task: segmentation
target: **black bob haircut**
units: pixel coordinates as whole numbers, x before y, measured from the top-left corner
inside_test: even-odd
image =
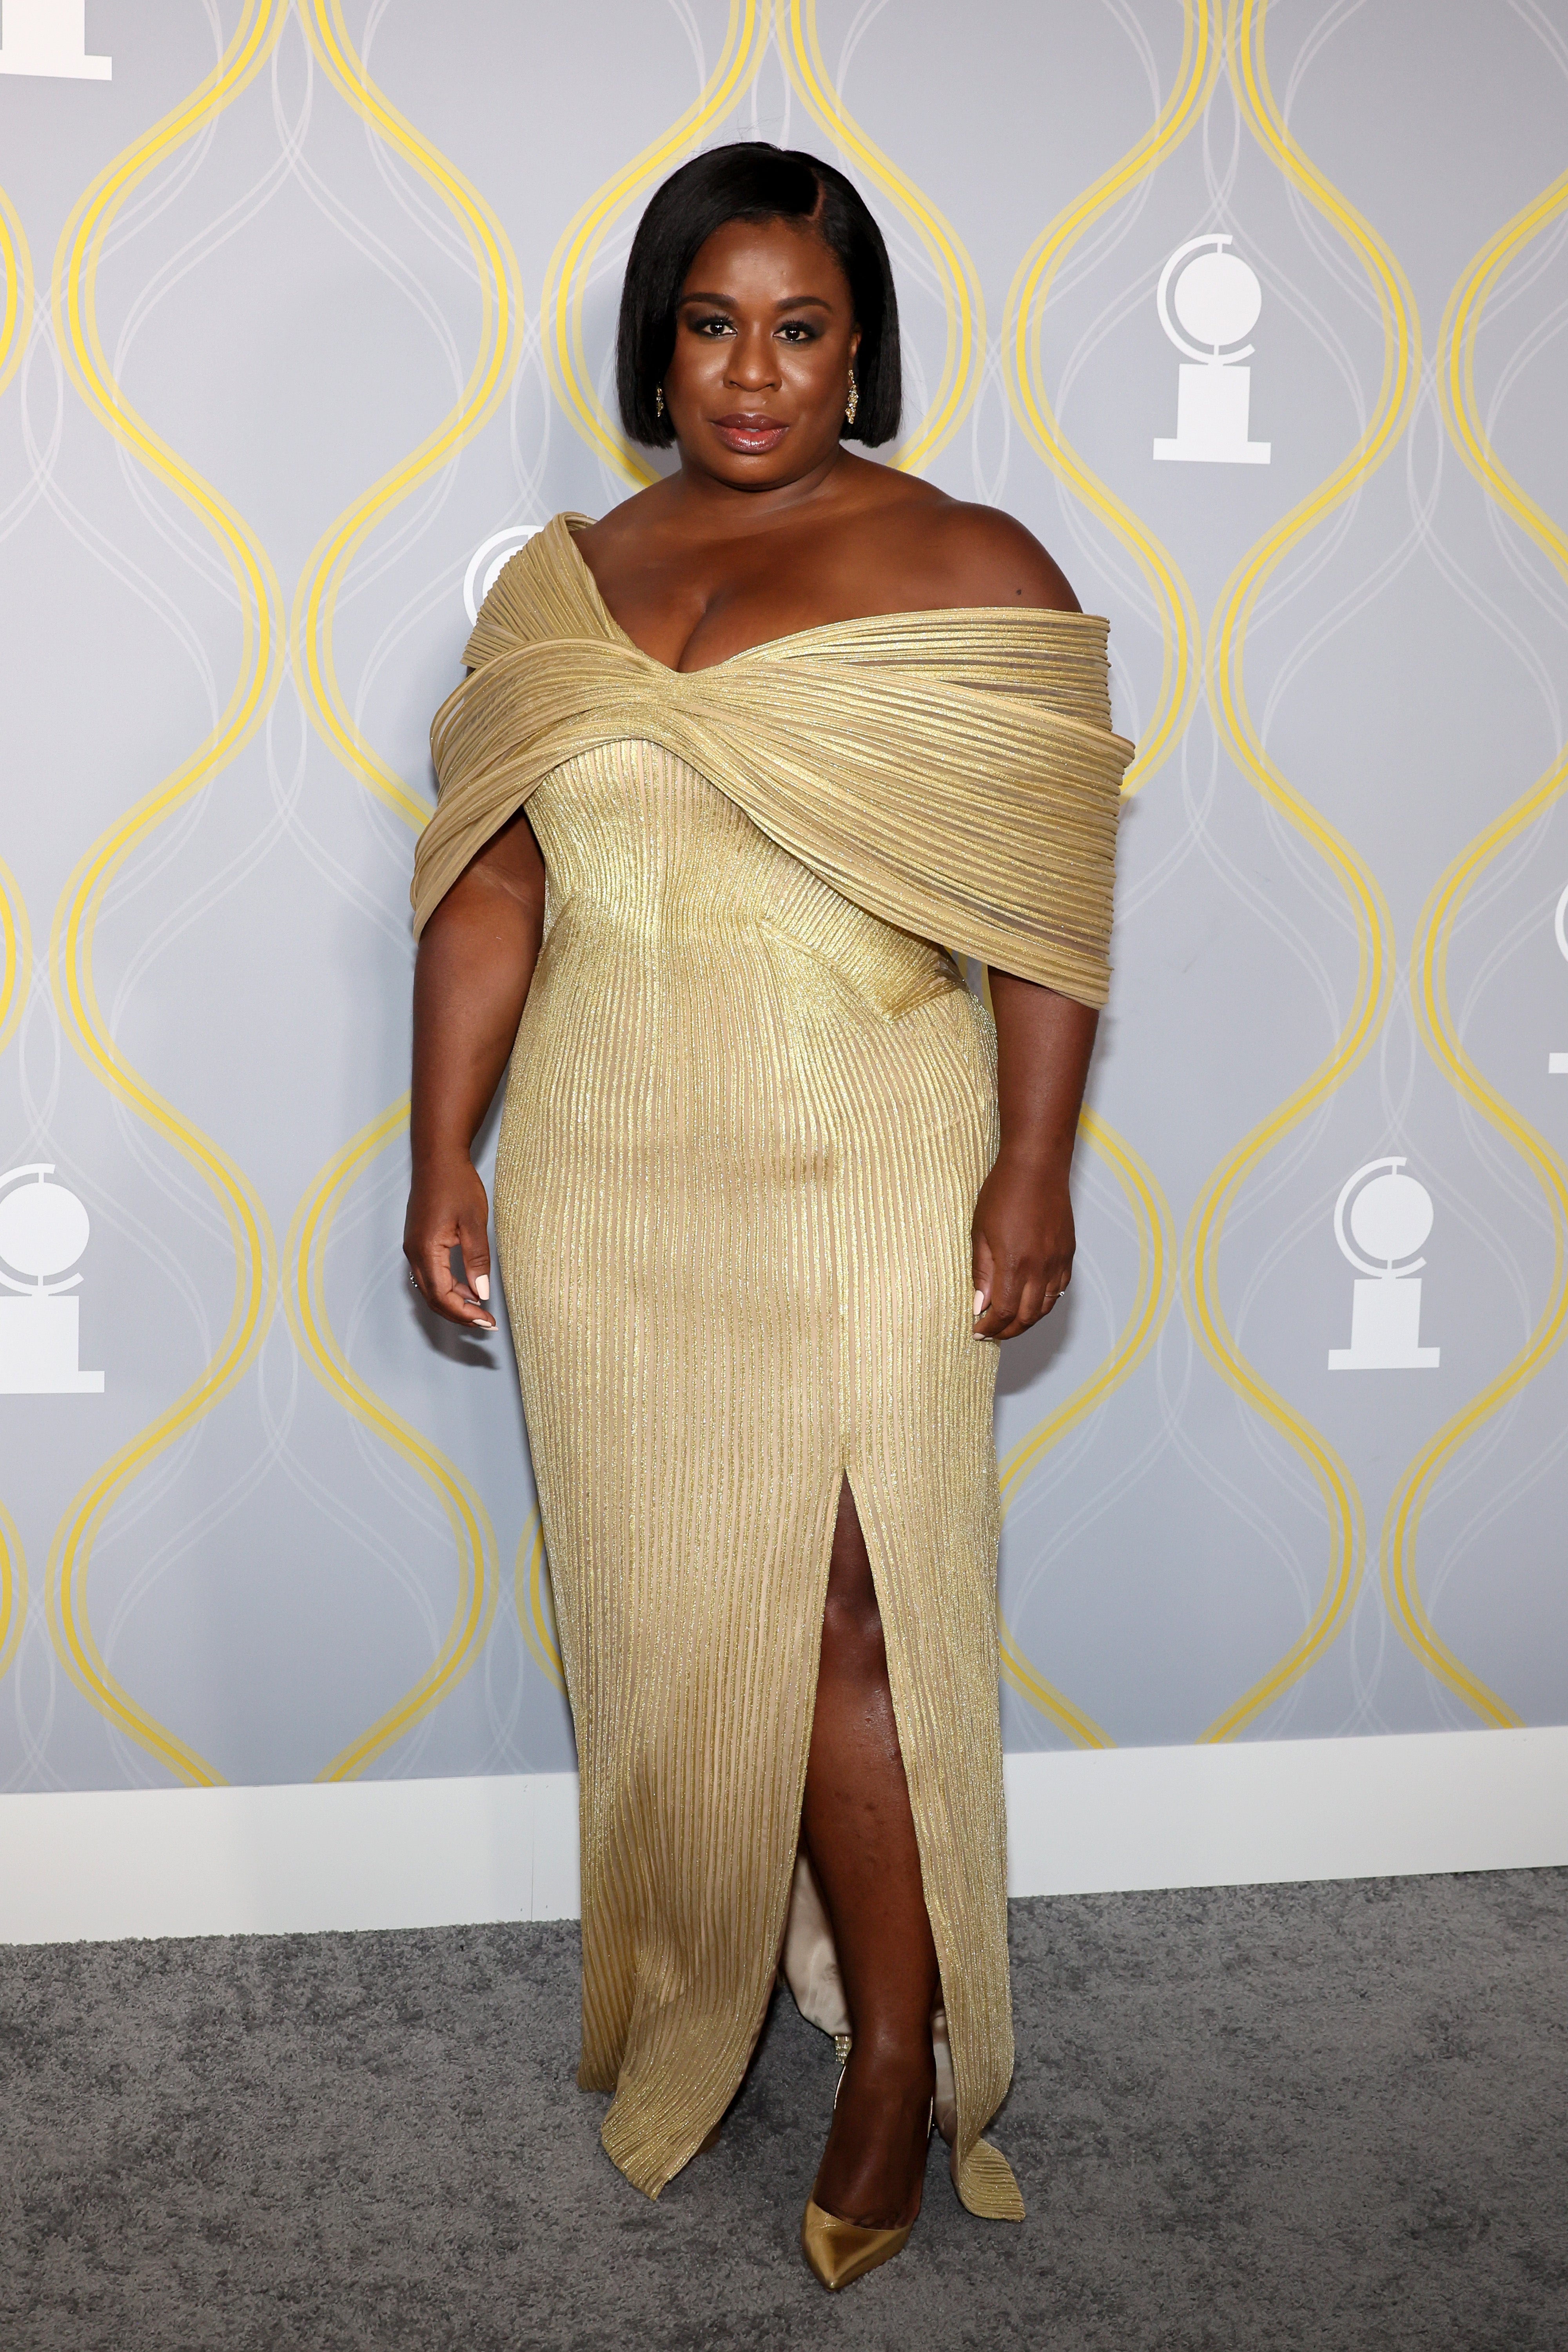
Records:
[[[819,236],[837,257],[848,282],[861,340],[855,364],[858,398],[855,423],[842,426],[841,436],[876,446],[898,432],[901,408],[901,374],[897,300],[885,241],[863,200],[843,173],[810,154],[760,142],[734,142],[700,154],[679,169],[658,188],[643,215],[630,249],[620,306],[616,357],[617,402],[626,436],[637,443],[667,447],[675,437],[668,418],[657,414],[656,397],[674,350],[677,300],[698,251],[710,236],[731,220],[797,222]]]

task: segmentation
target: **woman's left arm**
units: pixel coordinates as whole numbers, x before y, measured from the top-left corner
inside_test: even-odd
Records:
[[[988,974],[997,1032],[1000,1145],[997,1159],[979,1194],[972,1227],[977,1336],[1001,1339],[1017,1336],[1051,1309],[1070,1278],[1076,1237],[1068,1181],[1098,1016],[1094,1010],[1043,986],[994,969]],[[1022,526],[994,509],[954,508],[942,517],[943,552],[952,604],[1078,611],[1079,600],[1052,558]]]
[[[1098,1015],[1095,1011],[1039,984],[992,969],[989,978],[997,1034],[1000,1144],[997,1158],[979,1194],[972,1224],[976,1336],[1000,1339],[1019,1335],[1051,1309],[1069,1281],[1076,1237],[1068,1181]]]

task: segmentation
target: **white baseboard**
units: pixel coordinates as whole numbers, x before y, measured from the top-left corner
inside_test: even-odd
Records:
[[[557,1775],[0,1796],[0,1943],[406,1927],[577,1916],[576,1778]],[[1009,1890],[1019,1896],[1568,1865],[1568,1727],[1008,1756]]]
[[[1568,1865],[1568,1727],[1013,1756],[1007,1758],[1010,1892],[1016,1895],[1107,1892],[1449,1873]]]
[[[576,1775],[563,1774],[0,1796],[0,1943],[443,1926],[492,1920],[574,1917],[579,1910]]]

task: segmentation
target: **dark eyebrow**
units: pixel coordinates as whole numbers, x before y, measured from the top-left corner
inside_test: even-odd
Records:
[[[732,298],[725,294],[697,289],[683,293],[678,299],[678,307],[695,302],[708,303],[723,308],[737,308]],[[832,303],[826,298],[802,294],[783,299],[775,305],[775,310],[782,311],[806,307],[833,308]]]

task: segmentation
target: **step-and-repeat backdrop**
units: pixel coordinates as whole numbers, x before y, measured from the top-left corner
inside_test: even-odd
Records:
[[[572,1748],[510,1350],[433,1326],[403,1279],[411,851],[433,794],[426,731],[494,568],[557,509],[604,509],[648,476],[611,413],[611,339],[626,247],[649,189],[698,146],[759,135],[837,159],[864,190],[896,257],[909,357],[906,436],[887,459],[1023,518],[1112,627],[1117,724],[1142,746],[1127,784],[1114,996],[1091,1081],[1077,1180],[1082,1253],[1068,1307],[1004,1353],[998,1432],[1007,1507],[1001,1591],[1007,1740],[1015,1748],[1325,1736],[1568,1720],[1568,1580],[1563,1572],[1568,1082],[1568,833],[1561,809],[1568,612],[1568,24],[1538,0],[990,0],[959,10],[932,0],[5,0],[0,17],[0,1785],[26,1789],[563,1769]]]

